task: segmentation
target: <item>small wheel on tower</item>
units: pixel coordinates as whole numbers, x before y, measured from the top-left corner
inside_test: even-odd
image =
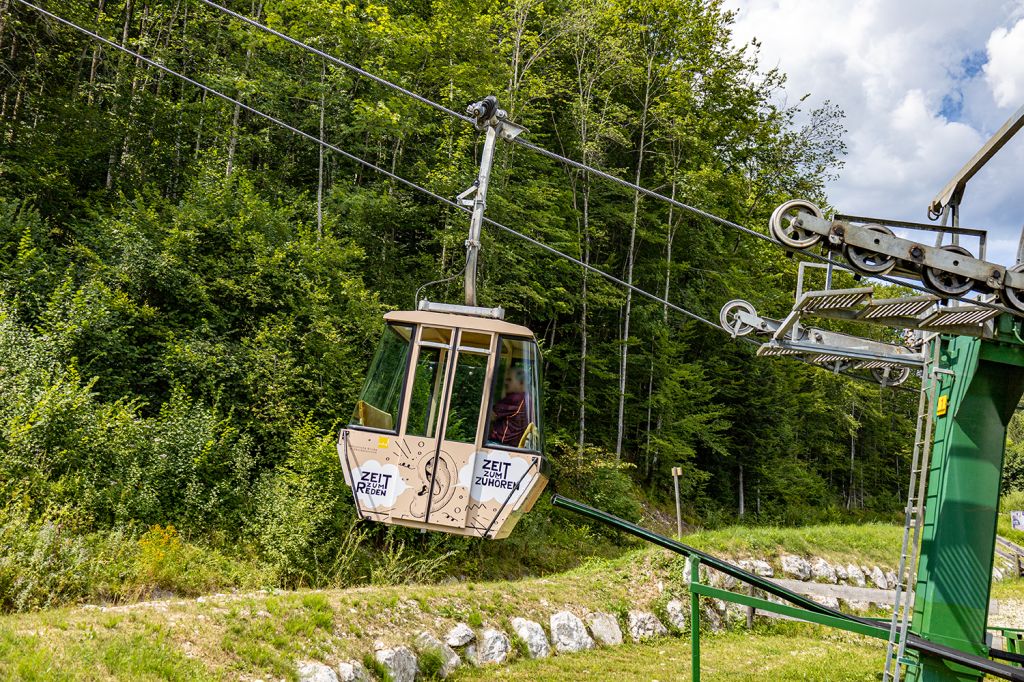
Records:
[[[948,296],[961,296],[969,292],[975,284],[975,279],[930,267],[925,267],[922,272],[922,279],[925,285],[940,294]],[[965,248],[958,245],[949,244],[939,247],[943,250],[965,256],[972,257],[971,253]]]
[[[1007,286],[1000,290],[1000,297],[1002,302],[1009,307],[1024,314],[1024,289],[1017,289]],[[1024,272],[1024,263],[1019,263],[1007,269],[1015,273]]]
[[[720,323],[734,338],[738,336],[744,336],[750,333],[754,330],[754,326],[743,322],[740,316],[741,312],[746,313],[752,316],[756,316],[756,310],[750,303],[744,300],[737,299],[728,302],[722,308],[720,312]]]
[[[898,260],[893,256],[850,245],[843,245],[843,253],[846,259],[854,269],[863,274],[870,275],[880,275],[888,273],[894,268]],[[867,230],[893,237],[892,231],[882,225],[874,224],[864,226]]]
[[[910,376],[910,368],[903,366],[891,366],[887,367],[878,367],[871,370],[873,377],[883,386],[898,386],[905,382]]]
[[[811,203],[803,200],[792,200],[782,204],[776,208],[770,219],[769,226],[772,237],[785,246],[795,249],[805,249],[813,246],[821,240],[822,236],[796,224],[802,214],[810,214],[818,218],[823,218],[823,213],[818,207]]]

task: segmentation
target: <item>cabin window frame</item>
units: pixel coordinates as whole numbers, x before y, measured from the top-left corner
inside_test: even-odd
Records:
[[[417,339],[420,325],[416,323],[395,321],[386,323],[385,334],[389,328],[404,327],[410,330],[408,339],[401,387],[399,393],[398,405],[396,409],[397,416],[394,420],[394,425],[392,429],[386,429],[359,424],[349,423],[348,428],[356,430],[397,436],[401,431],[405,419],[406,397],[413,351],[417,346]],[[360,396],[370,378],[367,377],[360,392]]]
[[[496,343],[492,358],[492,372],[490,392],[487,402],[484,427],[481,433],[481,447],[487,449],[494,449],[540,456],[543,460],[545,443],[541,395],[541,353],[535,337],[501,333],[495,333]],[[534,394],[534,400],[536,407],[536,428],[538,435],[538,445],[537,449],[529,448],[523,448],[489,441],[489,435],[492,412],[496,396],[496,388],[499,375],[499,364],[501,360],[501,341],[505,340],[518,341],[532,345],[536,353],[535,376],[536,380],[533,384]]]

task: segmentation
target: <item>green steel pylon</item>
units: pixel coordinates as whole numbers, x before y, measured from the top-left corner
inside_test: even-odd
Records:
[[[926,639],[974,654],[986,655],[985,630],[989,603],[1000,486],[1007,425],[1024,392],[1024,342],[1015,328],[1020,322],[1006,314],[998,320],[996,338],[984,340],[965,336],[944,337],[940,365],[952,374],[942,374],[926,498],[911,631]],[[908,667],[906,679],[915,682],[977,682],[982,676],[977,672],[933,658],[924,657]]]

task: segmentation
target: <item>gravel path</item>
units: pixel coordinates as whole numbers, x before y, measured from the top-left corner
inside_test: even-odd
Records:
[[[998,599],[999,607],[999,613],[989,616],[988,623],[989,627],[1011,627],[1024,629],[1024,600]]]

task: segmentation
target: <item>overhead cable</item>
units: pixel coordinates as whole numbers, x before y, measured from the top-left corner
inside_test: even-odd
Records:
[[[651,198],[668,203],[679,209],[777,246],[777,242],[770,236],[735,222],[647,188],[591,166],[564,156],[527,141],[521,135],[510,142],[556,161],[583,171]],[[359,68],[321,50],[210,0],[198,0],[204,4],[219,10],[258,29],[268,33],[383,85],[415,99],[424,104],[471,124],[475,123],[473,119],[388,80]],[[852,273],[858,278],[864,276],[851,266],[805,249],[792,249],[809,258]],[[921,284],[906,281],[887,275],[869,275],[875,279],[929,294],[935,293]],[[1012,310],[1001,305],[960,296],[943,296],[943,298],[956,300],[1013,314]]]
[[[253,114],[337,153],[348,159],[410,188],[420,192],[446,205],[468,214],[470,209],[421,185],[380,167],[318,137],[293,126],[275,117],[176,71],[165,65],[104,37],[71,21],[33,4],[27,0],[15,0],[21,4],[106,45],[192,85],[218,98],[235,105]],[[661,304],[678,313],[730,335],[731,331],[713,321],[621,279],[521,232],[484,216],[484,222],[534,245],[539,248],[573,263],[639,295]],[[759,345],[756,341],[747,337],[734,337],[750,344]],[[843,372],[851,378],[867,381],[861,377]],[[796,358],[806,363],[811,364],[801,358]]]
[[[27,0],[16,1],[88,36],[186,82],[206,92],[335,152],[352,161],[422,193],[442,203],[466,213],[470,212],[468,208],[425,187],[352,154],[339,147],[289,124],[275,117],[176,71],[157,61],[145,56],[33,4]],[[542,249],[566,259],[638,294],[667,306],[675,311],[727,333],[724,327],[708,319],[616,277],[501,223],[485,217],[486,223],[527,241]]]
[[[334,64],[350,70],[362,76],[414,99],[426,105],[467,122],[472,123],[473,119],[431,100],[397,84],[340,59],[328,53],[287,35],[246,16],[210,0],[199,0],[199,1],[232,17],[308,51]]]

